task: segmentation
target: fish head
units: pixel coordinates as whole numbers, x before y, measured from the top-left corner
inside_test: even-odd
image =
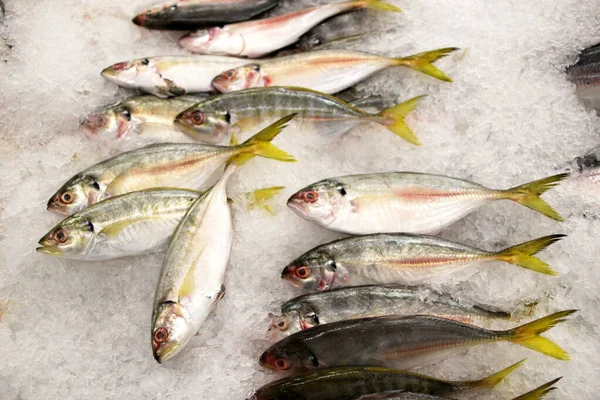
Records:
[[[297,287],[306,291],[322,291],[330,289],[334,286],[337,270],[337,266],[334,258],[326,252],[318,250],[304,254],[285,267],[282,273],[282,278]]]
[[[104,69],[101,74],[105,79],[124,87],[136,88],[146,86],[151,86],[155,84],[155,79],[161,75],[150,58],[147,58],[116,63]]]
[[[181,130],[197,140],[209,143],[219,143],[228,133],[232,131],[231,117],[228,111],[221,112],[204,110],[201,107],[195,106],[184,111],[177,116],[175,120],[175,125]]]
[[[170,359],[180,352],[191,338],[196,333],[188,322],[186,310],[180,304],[173,302],[164,302],[159,304],[155,312],[154,321],[152,331],[152,346],[154,358],[157,362],[162,363]]]
[[[136,25],[144,27],[155,27],[162,28],[164,24],[169,25],[170,20],[186,17],[186,11],[180,9],[179,4],[189,0],[176,0],[148,8],[137,15],[132,20]]]
[[[62,186],[50,199],[47,204],[47,209],[52,212],[62,215],[71,215],[101,200],[104,194],[105,188],[95,176],[84,174],[78,174]]]
[[[315,222],[322,226],[329,226],[341,214],[348,210],[352,209],[351,203],[342,184],[334,180],[327,179],[306,187],[295,193],[288,199],[287,204],[295,213],[304,218]]]
[[[233,32],[226,28],[213,27],[208,29],[199,30],[185,35],[179,39],[179,44],[183,47],[188,49],[196,53],[205,54],[239,56],[243,51],[245,47],[245,42],[243,37],[240,33]]]
[[[301,322],[299,313],[295,311],[292,311],[283,315],[270,315],[270,322],[267,335],[273,342],[277,342],[288,336],[293,334],[302,330]]]
[[[222,93],[227,93],[251,88],[267,86],[266,85],[268,78],[262,74],[260,64],[251,64],[228,70],[219,75],[213,79],[212,84],[215,89]]]
[[[130,111],[124,107],[107,107],[80,119],[80,128],[90,139],[99,139],[105,141],[109,141],[125,137],[131,131],[132,125],[132,116]]]
[[[314,354],[304,345],[292,336],[273,345],[261,355],[259,362],[262,367],[281,373],[286,373],[295,374],[305,372],[320,367],[318,360]]]
[[[94,225],[90,220],[77,216],[71,216],[63,221],[46,234],[38,243],[40,247],[36,248],[36,251],[42,253],[58,257],[75,258],[83,258],[90,250],[94,242]]]

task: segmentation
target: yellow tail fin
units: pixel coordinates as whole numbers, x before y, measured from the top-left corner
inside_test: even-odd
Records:
[[[558,221],[564,221],[560,214],[547,203],[539,197],[548,190],[556,186],[562,180],[569,176],[569,174],[565,173],[552,176],[526,184],[509,189],[503,192],[507,195],[507,198],[523,205],[540,213]]]
[[[262,208],[270,214],[275,215],[275,213],[269,205],[265,204],[266,202],[281,193],[286,187],[280,186],[272,187],[260,189],[246,194],[246,198],[248,202],[247,209]]]
[[[411,56],[395,59],[397,65],[408,67],[446,82],[452,82],[452,79],[447,76],[444,72],[435,67],[432,63],[446,56],[452,52],[459,49],[451,46],[450,48],[444,48],[421,53],[415,54]]]
[[[559,346],[550,340],[539,335],[565,320],[565,318],[577,310],[567,310],[561,311],[513,329],[505,332],[507,336],[507,340],[555,358],[563,360],[569,360],[568,354]]]
[[[297,114],[292,114],[282,118],[264,129],[239,146],[240,152],[229,160],[229,164],[234,163],[238,165],[243,165],[255,156],[259,156],[286,162],[295,162],[296,160],[293,156],[282,150],[270,143],[281,131],[287,127],[287,123],[294,118]]]
[[[398,12],[402,12],[401,9],[391,4],[385,2],[381,0],[360,0],[356,2],[359,8],[369,8],[383,11]]]
[[[381,112],[377,115],[385,119],[379,123],[395,134],[401,137],[411,143],[417,145],[421,145],[416,135],[405,122],[404,119],[407,115],[415,109],[421,99],[425,98],[425,95],[421,95],[387,109]]]
[[[557,388],[552,386],[563,377],[558,378],[553,380],[532,390],[532,391],[526,393],[512,400],[539,400],[543,398],[547,394],[551,391]]]
[[[522,365],[527,359],[524,359],[490,376],[481,380],[461,382],[459,385],[464,389],[468,390],[473,389],[485,389],[483,388],[491,389],[495,387],[507,377],[511,373]]]
[[[534,256],[534,254],[538,253],[567,235],[557,234],[543,237],[517,245],[496,253],[496,259],[520,266],[541,273],[551,275],[558,275],[548,264]]]

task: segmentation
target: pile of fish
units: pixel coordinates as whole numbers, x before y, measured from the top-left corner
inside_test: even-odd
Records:
[[[389,57],[344,49],[361,35],[338,36],[329,43],[313,39],[312,28],[335,16],[369,8],[373,12],[401,12],[396,6],[380,0],[355,0],[330,3],[278,15],[278,0],[177,0],[147,9],[132,20],[147,29],[194,30],[181,38],[179,44],[197,55],[151,57],[115,63],[102,71],[102,76],[120,86],[144,92],[94,112],[80,120],[81,128],[90,138],[119,143],[127,141],[146,146],[124,152],[88,168],[67,180],[48,201],[47,209],[66,217],[40,240],[38,252],[76,260],[105,260],[166,250],[154,298],[150,340],[154,357],[161,364],[183,351],[225,293],[226,271],[234,238],[227,185],[231,176],[255,156],[286,162],[296,159],[270,142],[292,122],[296,128],[306,124],[326,135],[339,135],[361,124],[375,123],[417,146],[420,140],[404,120],[424,96],[418,96],[384,110],[368,111],[369,98],[347,102],[332,96],[389,67],[404,66],[449,83],[452,79],[432,64],[457,49],[443,48],[403,57]],[[510,200],[561,222],[561,216],[540,196],[566,177],[564,173],[506,189],[493,189],[461,179],[415,172],[393,172],[328,178],[297,191],[286,203],[296,214],[329,230],[356,235],[319,246],[294,259],[282,272],[283,279],[308,293],[283,303],[280,315],[273,315],[268,336],[276,342],[259,357],[262,367],[292,375],[262,387],[252,397],[256,399],[434,399],[480,388],[493,388],[524,361],[479,380],[452,382],[405,371],[431,363],[477,345],[507,341],[565,361],[568,353],[541,334],[567,318],[574,310],[561,311],[506,330],[489,330],[489,321],[512,320],[513,313],[480,305],[467,305],[422,286],[428,278],[442,274],[459,274],[465,267],[497,260],[543,274],[554,275],[554,270],[535,255],[564,236],[546,236],[499,251],[489,251],[427,235],[432,235],[493,200]],[[558,378],[518,398],[538,399],[554,388]],[[283,188],[259,189],[251,198],[262,205]],[[275,16],[263,17],[269,9]]]

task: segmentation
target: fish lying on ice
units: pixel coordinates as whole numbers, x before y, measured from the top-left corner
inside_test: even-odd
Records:
[[[563,221],[562,217],[547,203],[540,196],[569,175],[560,174],[504,190],[491,189],[471,181],[439,175],[411,172],[390,172],[385,173],[361,174],[325,179],[302,189],[290,197],[287,205],[299,216],[330,230],[359,235],[378,233],[404,232],[409,233],[435,233],[464,217],[471,212],[492,201],[501,200],[510,200],[521,204],[557,221]]]
[[[439,294],[425,289],[394,284],[387,285],[368,285],[340,288],[302,295],[282,303],[280,316],[272,316],[268,334],[275,342],[296,332],[316,326],[340,321],[390,315],[431,315],[456,320],[467,323],[482,326],[488,325],[489,321],[506,320],[510,318],[512,314],[506,312],[489,310],[480,306],[463,304],[446,295]]]
[[[287,162],[295,161],[293,157],[269,143],[284,129],[286,124],[294,115],[282,119],[255,135],[255,141],[261,145],[255,147],[253,152],[238,155],[233,157],[220,180],[193,203],[177,227],[170,242],[161,271],[155,294],[152,321],[152,346],[154,358],[160,363],[167,361],[180,352],[200,329],[210,313],[225,291],[224,282],[232,244],[233,231],[231,215],[227,200],[226,188],[228,180],[238,168],[259,153],[265,157]]]
[[[255,20],[232,24],[193,32],[182,37],[179,41],[180,45],[193,52],[203,54],[224,55],[255,58],[263,56],[296,42],[302,35],[321,22],[338,14],[363,8],[369,8],[387,11],[400,12],[398,8],[381,0],[355,0],[325,4],[265,19]]]
[[[263,121],[294,113],[298,114],[295,121],[314,124],[322,132],[342,134],[359,125],[367,123],[377,123],[413,144],[419,144],[417,137],[403,119],[413,110],[424,96],[419,96],[375,114],[368,113],[330,95],[302,88],[288,87],[267,87],[249,89],[225,94],[205,100],[178,115],[175,122],[178,127],[203,142],[213,138],[223,137],[229,133],[251,129]]]
[[[279,0],[173,0],[150,8],[142,12],[132,19],[136,25],[151,29],[190,30],[199,28],[209,25],[242,21],[267,11],[279,4]]]
[[[373,366],[397,368],[415,368],[430,364],[479,345],[505,341],[520,345],[561,360],[569,360],[568,354],[554,342],[539,335],[560,323],[576,310],[568,310],[555,313],[513,329],[502,331],[490,330],[448,319],[431,316],[386,316],[336,322],[301,331],[289,336],[274,344],[261,355],[260,363],[263,367],[280,372],[299,373],[307,370],[341,366]]]
[[[600,43],[582,51],[576,64],[567,68],[566,73],[569,80],[575,84],[575,93],[584,104],[589,107],[598,110],[600,109]]]

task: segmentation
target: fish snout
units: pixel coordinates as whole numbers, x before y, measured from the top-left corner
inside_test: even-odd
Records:
[[[61,216],[68,216],[69,214],[67,211],[65,206],[61,204],[59,197],[59,194],[55,194],[47,203],[47,210]]]
[[[146,17],[146,13],[141,13],[132,19],[132,21],[133,23],[143,28]]]

